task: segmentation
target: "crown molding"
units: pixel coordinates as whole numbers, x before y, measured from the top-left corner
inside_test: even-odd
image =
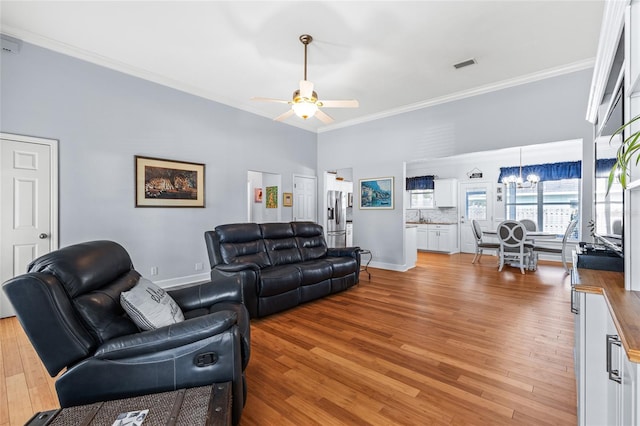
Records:
[[[440,97],[408,105],[380,113],[370,115],[351,120],[346,121],[319,129],[317,133],[322,133],[367,122],[389,117],[429,107],[463,99],[504,89],[538,81],[590,68],[594,66],[595,58],[585,60],[576,62],[570,64],[552,68],[538,72],[494,83]]]

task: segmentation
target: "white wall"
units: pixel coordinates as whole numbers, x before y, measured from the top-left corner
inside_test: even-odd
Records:
[[[293,188],[292,174],[316,175],[316,135],[296,128],[41,48],[24,42],[19,54],[2,53],[0,89],[1,96],[0,131],[60,140],[60,246],[96,239],[107,239],[119,242],[128,250],[136,267],[143,275],[167,285],[207,277],[208,263],[203,232],[223,223],[245,222],[247,218],[247,170],[276,171],[282,175],[281,188]],[[134,155],[140,155],[206,163],[206,208],[134,208]],[[151,266],[158,266],[159,275],[150,277]],[[195,263],[202,263],[205,270],[195,271]]]

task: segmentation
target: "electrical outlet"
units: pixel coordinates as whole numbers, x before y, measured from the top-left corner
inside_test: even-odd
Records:
[[[203,263],[199,262],[195,264],[195,269],[196,271],[200,271],[203,270]]]
[[[151,275],[154,276],[158,275],[158,268],[157,266],[153,266],[152,268],[151,266]]]

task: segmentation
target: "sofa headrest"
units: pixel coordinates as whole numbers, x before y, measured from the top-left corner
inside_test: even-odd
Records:
[[[323,230],[322,226],[313,222],[291,222],[291,225],[294,231],[296,237],[312,237],[316,236],[323,235]]]
[[[294,232],[292,228],[290,223],[264,223],[260,225],[262,233],[263,238],[268,239],[294,238]]]
[[[115,280],[133,268],[132,262],[126,250],[120,245],[111,241],[92,241],[68,246],[44,255],[32,261],[28,267],[28,272],[38,272],[50,274],[56,277],[64,287],[71,298],[96,290]]]
[[[218,225],[215,229],[221,243],[242,243],[262,239],[262,235],[259,224],[254,223],[240,223],[236,224],[232,224]]]

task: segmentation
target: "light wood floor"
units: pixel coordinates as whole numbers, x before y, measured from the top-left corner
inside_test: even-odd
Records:
[[[576,396],[572,354],[574,317],[570,312],[570,282],[559,263],[542,263],[537,271],[521,275],[518,269],[508,268],[501,273],[497,272],[495,257],[484,256],[481,264],[471,265],[472,255],[445,255],[420,253],[417,267],[406,273],[372,269],[372,278],[349,290],[252,323],[252,357],[246,372],[249,394],[241,425],[341,425],[348,424],[399,425],[454,424],[458,425],[547,424],[576,425]],[[20,425],[34,412],[56,407],[53,379],[48,377],[15,319],[5,319],[0,322],[0,425]]]

